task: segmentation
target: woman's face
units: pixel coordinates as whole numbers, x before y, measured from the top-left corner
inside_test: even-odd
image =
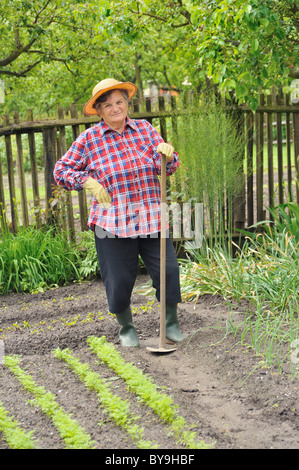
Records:
[[[122,131],[125,125],[125,121],[127,116],[128,108],[128,104],[122,94],[120,90],[114,90],[107,98],[105,102],[101,103],[97,109],[98,114],[104,121],[107,125],[113,129],[118,131]]]

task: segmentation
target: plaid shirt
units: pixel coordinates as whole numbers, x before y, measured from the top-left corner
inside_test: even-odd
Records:
[[[127,118],[125,129],[121,135],[102,122],[84,131],[76,140],[67,152],[56,164],[54,171],[54,177],[57,184],[68,190],[82,190],[84,182],[90,177],[96,179],[110,194],[112,202],[109,209],[102,208],[93,196],[87,225],[95,231],[95,224],[113,234],[122,237],[133,237],[139,235],[146,235],[160,231],[160,185],[158,176],[161,172],[161,162],[160,155],[156,152],[157,147],[163,140],[158,131],[145,120],[134,120]],[[174,173],[179,165],[178,155],[175,151],[173,160],[166,165],[167,176]]]

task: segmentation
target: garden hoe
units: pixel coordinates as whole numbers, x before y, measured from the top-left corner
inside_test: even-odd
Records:
[[[166,156],[163,154],[161,154],[161,223],[160,246],[160,342],[158,348],[151,347],[147,347],[147,350],[154,353],[168,353],[176,350],[177,348],[172,347],[167,349],[166,342]]]

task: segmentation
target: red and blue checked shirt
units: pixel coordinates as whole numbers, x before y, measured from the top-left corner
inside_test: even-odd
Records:
[[[93,196],[87,225],[94,230],[96,225],[115,235],[122,237],[131,237],[151,234],[160,231],[160,184],[158,176],[161,172],[161,159],[156,150],[158,145],[164,141],[157,130],[145,120],[133,120],[128,118],[122,135],[111,129],[104,121],[84,131],[75,141],[67,152],[56,164],[54,171],[54,177],[57,184],[68,190],[82,190],[84,182],[90,177],[96,179],[108,192],[111,197],[111,206],[107,209],[100,206]],[[175,151],[173,160],[166,165],[167,176],[173,175],[179,165],[179,158]]]

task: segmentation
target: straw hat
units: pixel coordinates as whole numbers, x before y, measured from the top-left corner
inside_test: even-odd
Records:
[[[96,115],[97,113],[96,109],[93,106],[95,102],[100,96],[108,91],[116,89],[122,89],[127,90],[130,100],[134,96],[137,91],[137,86],[130,82],[120,82],[114,79],[111,78],[100,81],[94,88],[92,92],[92,97],[84,106],[83,110],[86,115]]]

